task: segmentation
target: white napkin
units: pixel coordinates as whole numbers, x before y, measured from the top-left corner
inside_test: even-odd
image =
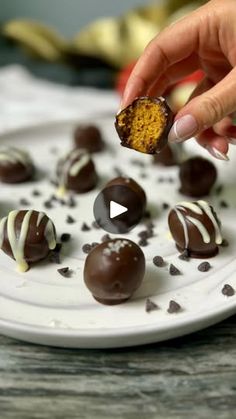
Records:
[[[115,115],[119,105],[119,99],[117,94],[112,91],[102,90],[91,88],[86,88],[66,86],[35,78],[25,69],[18,65],[11,65],[0,69],[0,134],[19,128],[52,121],[73,120],[90,117],[94,115],[105,114]]]

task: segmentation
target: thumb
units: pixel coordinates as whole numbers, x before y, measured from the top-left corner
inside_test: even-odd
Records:
[[[188,102],[175,117],[175,121],[169,133],[168,140],[171,142],[181,142],[199,134],[204,130],[212,126],[236,110],[236,69],[234,68],[228,75],[212,88],[195,97]]]

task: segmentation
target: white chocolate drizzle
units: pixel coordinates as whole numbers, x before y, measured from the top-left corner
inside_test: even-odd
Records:
[[[0,160],[2,164],[12,163],[13,164],[19,162],[25,166],[27,166],[30,164],[32,164],[32,162],[28,153],[22,150],[16,148],[10,147],[9,148],[5,148],[1,150],[0,151]]]
[[[72,151],[69,155],[67,155],[62,163],[60,170],[61,170],[59,182],[59,187],[57,193],[58,196],[63,197],[66,193],[66,186],[68,178],[68,176],[75,177],[79,174],[79,173],[90,161],[90,156],[86,149],[77,149]]]
[[[205,201],[199,200],[201,201],[191,202],[183,201],[176,205],[174,209],[179,220],[182,225],[184,234],[185,248],[188,248],[189,242],[189,237],[188,230],[187,221],[191,222],[198,230],[202,237],[204,243],[210,243],[211,237],[205,225],[198,219],[192,216],[185,214],[187,209],[191,210],[194,213],[200,215],[206,214],[212,223],[214,227],[215,233],[215,243],[219,245],[222,243],[222,238],[219,221],[214,214],[209,204]]]
[[[3,218],[0,223],[0,247],[2,247],[4,242],[4,235],[5,225],[7,222],[7,235],[13,256],[16,261],[17,267],[18,272],[24,272],[28,270],[29,266],[25,259],[25,246],[30,226],[30,221],[33,210],[26,211],[23,219],[21,224],[20,231],[15,227],[16,218],[20,211],[14,210],[9,213],[8,217]],[[49,249],[54,249],[56,246],[56,240],[54,227],[52,221],[48,219],[44,232],[44,236],[47,241]],[[39,212],[36,224],[36,230],[39,226],[41,221],[46,214],[42,212]]]

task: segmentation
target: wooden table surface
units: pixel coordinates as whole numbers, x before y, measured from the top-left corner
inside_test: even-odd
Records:
[[[173,418],[178,419],[186,418],[190,419],[201,418],[236,419],[236,315],[218,325],[192,335],[167,342],[134,348],[111,350],[71,350],[46,347],[23,343],[0,335],[0,419],[21,419],[46,418],[69,419],[73,418],[106,419],[128,418],[133,419]]]

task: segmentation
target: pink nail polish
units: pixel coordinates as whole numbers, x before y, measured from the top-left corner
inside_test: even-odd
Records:
[[[175,121],[169,133],[168,140],[170,142],[174,142],[176,143],[181,142],[190,138],[195,134],[196,134],[198,129],[198,125],[196,120],[193,116],[189,114],[190,115],[186,115],[179,119]]]
[[[229,161],[229,157],[225,154],[219,151],[219,150],[214,147],[212,147],[208,145],[209,146],[205,146],[206,150],[214,157],[219,160],[228,161]]]

